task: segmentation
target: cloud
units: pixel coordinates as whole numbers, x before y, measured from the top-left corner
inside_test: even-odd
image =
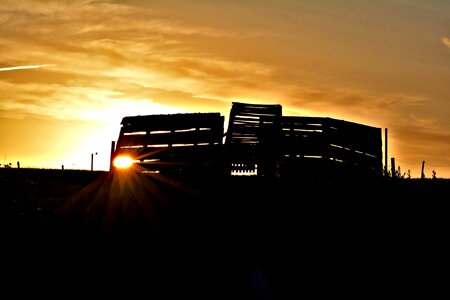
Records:
[[[1,114],[16,117],[32,115],[62,119],[95,119],[94,109],[102,115],[112,107],[117,107],[117,103],[143,103],[140,99],[152,99],[153,103],[187,108],[191,110],[212,110],[219,109],[224,113],[232,100],[241,97],[267,98],[263,90],[273,73],[272,67],[260,62],[227,57],[206,51],[195,43],[231,43],[242,38],[241,34],[173,19],[165,13],[152,8],[140,8],[123,4],[93,1],[76,1],[68,3],[30,1],[18,2],[10,1],[0,5],[0,24],[4,33],[0,38],[0,45],[7,50],[0,53],[0,62],[4,65],[13,65],[19,67],[4,69],[11,72],[0,72]],[[32,65],[30,61],[44,61],[50,62],[45,65]],[[54,65],[54,68],[41,68]]]
[[[401,165],[409,165],[419,169],[422,160],[432,163],[440,162],[441,164],[445,164],[450,168],[450,159],[446,154],[450,149],[450,130],[444,127],[435,119],[427,117],[419,117],[413,114],[391,120],[390,128],[394,129],[391,134],[396,153],[403,153],[399,158]],[[419,174],[418,169],[416,174]]]
[[[191,26],[157,16],[151,9],[143,10],[125,5],[93,1],[80,1],[68,3],[27,1],[19,2],[7,1],[0,4],[0,24],[2,31],[0,46],[5,50],[0,55],[0,61],[4,65],[15,66],[0,68],[0,93],[3,111],[8,110],[17,115],[31,113],[46,116],[55,116],[55,109],[59,110],[58,117],[75,118],[80,116],[79,109],[96,107],[101,111],[115,101],[131,101],[142,97],[132,92],[144,92],[126,88],[135,84],[150,87],[172,90],[181,90],[188,86],[195,88],[194,80],[175,78],[178,60],[188,60],[191,56],[187,54],[182,55],[178,48],[178,37],[185,35],[201,35],[212,37],[226,35],[212,28]],[[44,60],[52,62],[44,65],[29,64],[30,61]],[[59,67],[37,73],[37,69],[56,65]],[[121,92],[119,96],[114,91],[119,89]],[[176,56],[180,59],[169,59]]]
[[[361,119],[377,118],[381,111],[421,105],[427,101],[426,97],[399,93],[376,94],[370,91],[300,80],[303,75],[296,68],[295,63],[283,58],[278,65],[267,61],[264,57],[277,54],[272,49],[255,55],[253,43],[263,36],[247,42],[241,32],[235,32],[211,25],[203,26],[202,22],[176,18],[166,10],[150,5],[139,7],[118,2],[82,1],[65,2],[49,1],[7,1],[0,5],[0,25],[4,34],[0,38],[0,45],[5,49],[0,56],[3,65],[32,66],[29,62],[44,61],[57,66],[53,68],[16,72],[3,72],[0,80],[9,83],[9,89],[17,92],[0,91],[1,96],[16,113],[29,111],[50,116],[54,115],[54,107],[60,107],[64,113],[59,115],[68,118],[77,118],[80,114],[75,112],[90,106],[103,110],[116,101],[131,101],[145,97],[159,103],[182,106],[201,107],[205,110],[212,110],[214,106],[223,107],[233,101],[280,102],[288,109],[299,112],[306,111],[348,117],[357,116]],[[251,53],[242,52],[242,47],[250,47]],[[216,46],[235,47],[224,51]],[[266,41],[262,39],[258,45],[264,46]],[[234,49],[239,50],[241,54],[234,54]]]
[[[443,37],[442,40],[443,44],[449,48],[450,48],[450,39],[447,37]]]

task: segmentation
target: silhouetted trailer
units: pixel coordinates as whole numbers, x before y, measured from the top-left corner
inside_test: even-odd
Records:
[[[303,176],[326,178],[353,177],[370,177],[382,175],[382,152],[381,129],[369,126],[331,118],[282,116],[282,105],[250,104],[233,102],[230,114],[228,130],[226,134],[225,145],[222,144],[224,119],[219,113],[201,113],[123,117],[121,130],[113,158],[128,157],[138,166],[142,167],[144,171],[170,174],[251,175],[289,178]]]
[[[186,114],[152,115],[142,116],[124,117],[121,124],[122,126],[113,158],[124,157],[131,157],[135,165],[140,166],[146,172],[151,172],[182,175],[207,173],[205,174],[222,173],[221,167],[224,118],[220,113],[190,113]]]
[[[289,177],[300,175],[308,175],[324,177],[370,177],[382,175],[382,132],[380,128],[330,118],[308,117],[287,117],[282,117],[282,129],[281,150],[282,154],[281,165],[281,175]]]
[[[233,102],[230,114],[228,130],[226,134],[225,147],[226,173],[236,175],[276,176],[278,161],[280,154],[281,122],[282,114],[282,105],[276,105],[250,104]]]

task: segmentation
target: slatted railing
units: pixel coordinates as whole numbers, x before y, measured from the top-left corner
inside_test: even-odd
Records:
[[[200,171],[217,162],[221,157],[224,118],[218,113],[195,113],[189,114],[155,115],[128,117],[123,118],[122,125],[114,156],[127,155],[149,171],[175,173],[190,170]]]

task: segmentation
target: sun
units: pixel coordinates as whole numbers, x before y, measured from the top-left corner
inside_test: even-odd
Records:
[[[126,169],[132,166],[133,162],[133,160],[131,157],[127,156],[119,156],[114,159],[113,163],[116,168],[122,169]]]

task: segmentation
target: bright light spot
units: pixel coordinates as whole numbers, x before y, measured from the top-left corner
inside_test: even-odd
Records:
[[[130,167],[133,163],[133,159],[128,156],[118,156],[118,157],[114,159],[114,166],[121,169],[125,169]]]

